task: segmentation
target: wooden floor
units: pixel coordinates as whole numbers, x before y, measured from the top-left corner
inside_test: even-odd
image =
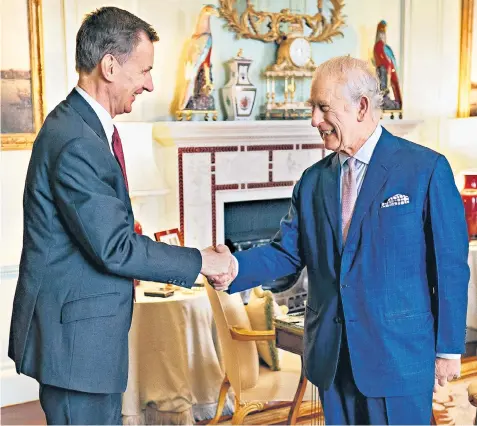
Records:
[[[32,402],[1,408],[1,414],[0,423],[3,425],[46,425],[46,420],[40,405],[39,401],[34,401]]]
[[[46,425],[45,417],[38,400],[36,401],[8,407],[1,408],[0,425]],[[278,403],[276,409],[275,407],[263,412],[249,415],[245,420],[245,423],[251,425],[275,425],[286,424],[286,420],[289,412],[289,407],[284,407],[283,404]],[[311,424],[325,424],[321,416],[312,416],[313,408],[310,402],[304,402],[300,410],[300,415],[298,423],[302,425]],[[224,417],[219,424],[231,424],[230,417]]]

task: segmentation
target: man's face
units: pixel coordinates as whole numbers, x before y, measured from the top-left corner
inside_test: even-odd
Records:
[[[118,64],[118,73],[115,79],[114,92],[113,96],[114,102],[114,115],[132,112],[132,105],[137,95],[141,94],[145,90],[151,93],[154,89],[150,71],[152,69],[154,58],[154,49],[153,44],[145,34],[141,34],[140,41],[128,59],[122,66]]]
[[[313,80],[310,101],[312,105],[312,126],[318,129],[325,145],[326,149],[336,151],[342,151],[356,143],[357,132],[356,132],[358,109],[350,104],[343,91],[343,84],[331,77],[323,76],[319,76]]]

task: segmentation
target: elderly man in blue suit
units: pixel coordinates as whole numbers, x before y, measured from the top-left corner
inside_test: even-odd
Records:
[[[112,7],[104,7],[86,17],[77,35],[76,64],[79,75],[78,86],[48,116],[33,146],[24,192],[24,240],[19,277],[14,302],[10,336],[9,355],[16,363],[17,371],[37,379],[40,384],[40,399],[48,424],[121,424],[121,394],[126,388],[128,368],[128,333],[133,313],[133,278],[172,283],[190,288],[199,273],[225,273],[233,263],[229,253],[218,254],[212,249],[200,250],[158,243],[134,232],[134,219],[128,192],[127,176],[121,140],[112,119],[117,115],[131,112],[135,98],[144,91],[152,92],[153,88],[151,73],[154,55],[153,43],[159,38],[150,25],[127,11]]]
[[[308,379],[318,387],[327,424],[430,424],[433,387],[460,376],[460,354],[464,352],[469,269],[467,264],[468,244],[463,206],[449,165],[445,157],[431,150],[392,135],[379,124],[381,98],[376,77],[364,61],[348,57],[338,57],[325,62],[316,71],[311,88],[312,124],[320,133],[327,149],[335,151],[305,171],[294,189],[289,212],[281,221],[280,230],[269,245],[236,254],[238,274],[229,288],[229,292],[238,292],[269,280],[295,273],[307,266],[309,283],[305,322],[304,361]],[[229,276],[209,276],[217,290],[227,288]]]

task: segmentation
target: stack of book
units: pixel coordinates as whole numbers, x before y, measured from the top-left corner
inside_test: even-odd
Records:
[[[277,328],[286,329],[292,331],[296,333],[303,333],[304,329],[304,321],[305,317],[303,311],[298,313],[293,313],[276,317],[274,320],[275,325]]]

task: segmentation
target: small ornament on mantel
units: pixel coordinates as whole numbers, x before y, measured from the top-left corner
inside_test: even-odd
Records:
[[[255,103],[256,95],[256,87],[250,82],[248,73],[252,60],[243,57],[243,52],[241,48],[236,56],[226,63],[229,67],[230,71],[230,78],[227,84],[221,90],[222,97],[226,112],[227,120],[249,120],[253,119],[252,114]]]
[[[277,51],[276,63],[268,66],[263,74],[266,78],[267,83],[266,100],[266,104],[262,106],[261,117],[266,120],[273,119],[307,119],[311,118],[311,106],[303,99],[297,99],[297,81],[313,77],[316,66],[312,58],[312,52],[311,45],[303,33],[303,28],[299,25],[292,25],[292,31],[280,41]],[[276,79],[283,81],[283,95],[281,99],[277,99],[277,93],[275,90],[275,85]]]
[[[382,20],[377,26],[376,37],[373,53],[374,64],[376,68],[377,76],[379,80],[380,88],[383,98],[382,110],[384,114],[389,113],[391,119],[394,119],[394,114],[397,113],[401,120],[403,115],[402,108],[402,104],[401,91],[398,73],[397,61],[391,48],[387,43],[386,33],[387,25],[386,21]]]

